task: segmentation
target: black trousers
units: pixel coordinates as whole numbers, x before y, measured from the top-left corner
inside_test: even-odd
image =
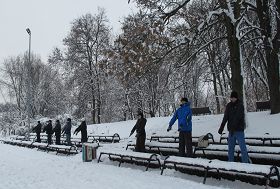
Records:
[[[83,134],[82,132],[81,137],[81,142],[83,143],[88,141],[87,134]]]
[[[48,144],[52,144],[52,134],[47,134]]]
[[[37,142],[41,142],[40,135],[39,131],[37,134],[36,132],[37,138],[36,142],[37,140]]]
[[[140,133],[142,134],[137,134],[136,143],[135,151],[138,152],[145,152],[145,147],[146,133]]]
[[[61,135],[59,134],[54,135],[56,136],[56,142],[54,142],[58,145],[60,145],[60,141]]]
[[[190,132],[179,132],[179,156],[186,157],[191,157],[193,156],[192,141],[192,133]]]

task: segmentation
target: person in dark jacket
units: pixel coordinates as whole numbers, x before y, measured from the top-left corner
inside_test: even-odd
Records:
[[[227,128],[229,132],[228,137],[228,161],[234,161],[234,150],[237,139],[241,152],[241,158],[243,163],[249,163],[249,159],[246,146],[244,134],[244,130],[246,125],[245,120],[245,116],[243,103],[238,99],[238,94],[236,91],[232,91],[230,98],[230,102],[227,104],[222,122],[220,127],[218,131],[219,134],[222,134],[226,123],[227,123]]]
[[[130,135],[131,136],[135,131],[136,129],[136,144],[135,151],[140,152],[145,152],[145,143],[146,137],[145,126],[147,121],[144,117],[142,112],[139,112],[138,115],[138,119],[135,125],[132,129]]]
[[[74,132],[74,135],[76,132],[76,136],[81,130],[81,141],[82,143],[87,142],[88,138],[87,137],[87,125],[85,120],[83,120],[79,126]]]
[[[44,127],[43,132],[46,132],[47,136],[48,144],[52,144],[52,133],[53,135],[52,128],[52,120],[49,120],[47,125]]]
[[[56,120],[56,124],[53,130],[53,134],[54,132],[56,137],[56,142],[54,142],[58,145],[60,145],[61,131],[61,125],[59,120]]]
[[[63,133],[67,134],[66,135],[66,141],[67,145],[71,146],[72,145],[71,142],[71,129],[72,125],[71,122],[71,118],[67,118],[67,120],[66,124],[63,129],[62,132]]]
[[[41,142],[40,135],[42,127],[41,123],[40,122],[39,120],[38,123],[32,130],[34,132],[35,132],[37,136],[36,141],[37,142],[41,143],[39,142]]]
[[[190,103],[189,103],[187,98],[183,97],[185,98],[181,98],[180,103],[181,101],[180,108],[177,109],[169,123],[169,128],[168,126],[167,132],[169,132],[171,130],[172,126],[178,118],[179,143],[179,156],[185,157],[192,157],[193,155],[192,142],[192,112],[190,107]],[[185,152],[187,149],[187,153]]]

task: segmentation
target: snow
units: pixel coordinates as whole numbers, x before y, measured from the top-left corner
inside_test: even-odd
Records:
[[[167,176],[161,176],[159,170],[145,173],[144,168],[141,170],[135,170],[131,168],[125,168],[93,162],[83,163],[80,155],[72,156],[58,156],[48,153],[37,151],[33,149],[21,148],[16,146],[12,146],[4,144],[0,144],[1,153],[0,172],[1,177],[0,188],[3,189],[33,189],[37,188],[44,189],[59,189],[90,188],[115,189],[122,189],[157,188],[168,189],[171,187],[180,188],[183,186],[188,186],[188,188],[213,189],[218,189],[219,187],[210,186],[179,178]]]
[[[162,188],[184,188],[182,187],[201,189],[216,188],[228,188],[235,189],[242,188],[253,189],[265,188],[262,186],[257,186],[237,181],[218,180],[210,178],[207,179],[207,183],[203,186],[202,182],[203,178],[192,175],[184,174],[171,169],[165,169],[163,175],[160,175],[160,169],[156,168],[145,171],[145,167],[141,166],[124,163],[119,168],[117,162],[110,161],[107,157],[102,158],[102,162],[98,164],[96,159],[92,162],[83,162],[81,153],[74,155],[67,156],[63,155],[56,155],[52,152],[47,153],[42,151],[0,143],[0,189],[33,189],[38,188],[42,189],[49,188],[55,189],[90,188],[100,188],[104,189],[119,188],[123,189],[144,188]],[[107,150],[113,152],[124,150],[129,141],[135,141],[135,137],[128,137],[132,128],[135,124],[137,120],[93,125],[88,125],[88,133],[104,135],[112,135],[116,133],[120,135],[121,139],[120,143],[106,144],[100,144],[97,153]],[[249,125],[244,135],[253,136],[261,136],[266,137],[268,132],[274,137],[280,137],[279,126],[280,114],[270,115],[268,111],[261,112],[248,113],[248,119]],[[208,115],[206,116],[193,116],[193,136],[199,136],[207,134],[209,132],[213,134],[215,141],[219,140],[220,136],[217,132],[222,120],[223,115]],[[166,130],[171,117],[158,117],[156,118],[148,118],[146,127],[147,139],[154,135],[178,135],[176,122],[171,130],[168,134]],[[266,171],[267,167],[261,165],[254,168],[241,163],[231,163],[214,160],[212,165],[230,168],[236,168],[248,171]],[[258,147],[259,150],[273,151],[272,149],[264,147],[264,149]],[[126,154],[131,154],[135,153],[128,150]],[[205,160],[197,158],[198,163]],[[181,157],[171,157],[179,160]],[[151,142],[151,144],[157,144],[157,142]]]
[[[264,111],[262,112],[248,112],[248,124],[244,134],[247,136],[260,136],[264,137],[268,136],[266,133],[275,137],[280,137],[280,129],[279,125],[280,119],[280,114],[270,115],[270,111]],[[192,136],[201,136],[206,134],[210,132],[213,134],[215,141],[220,141],[220,136],[217,132],[220,126],[223,117],[222,113],[217,115],[193,116],[192,120],[193,122],[193,127]],[[112,123],[108,123],[92,125],[88,125],[88,133],[101,134],[112,135],[116,133],[120,135],[121,139],[126,139],[134,140],[134,136],[129,137],[130,132],[137,120],[131,120],[127,121]],[[168,125],[171,117],[157,117],[153,118],[147,118],[146,133],[148,138],[154,135],[167,136],[178,136],[177,125],[177,121],[173,126],[171,131],[167,132]],[[225,127],[224,132],[227,132]]]

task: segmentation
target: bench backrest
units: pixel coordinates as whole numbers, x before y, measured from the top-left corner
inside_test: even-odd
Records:
[[[270,101],[259,101],[257,102],[256,103],[256,110],[258,111],[262,111],[270,109]]]
[[[195,107],[197,108],[192,108],[192,114],[195,115],[199,115],[203,114],[203,115],[207,114],[211,114],[210,108],[208,107]]]

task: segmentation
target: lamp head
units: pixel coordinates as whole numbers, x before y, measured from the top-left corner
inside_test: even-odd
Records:
[[[26,30],[29,35],[31,35],[31,31],[28,27]]]

